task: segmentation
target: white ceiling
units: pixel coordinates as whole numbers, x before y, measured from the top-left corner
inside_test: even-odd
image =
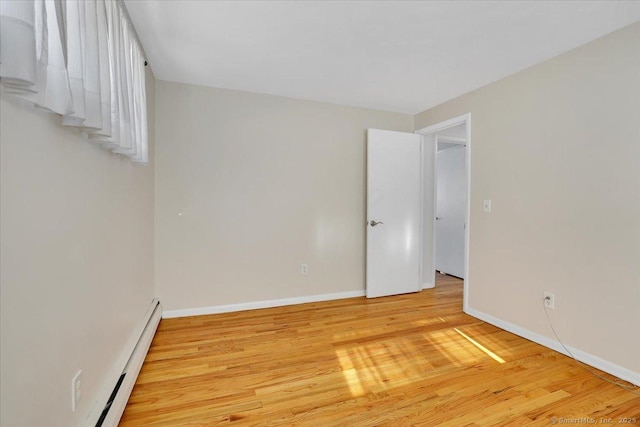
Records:
[[[640,20],[640,1],[259,1],[125,0],[157,79],[263,93],[414,114],[470,91]]]

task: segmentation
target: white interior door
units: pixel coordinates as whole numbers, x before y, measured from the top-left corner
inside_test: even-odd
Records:
[[[467,194],[466,183],[466,174],[465,151],[464,144],[460,146],[439,151],[437,155],[437,190],[436,194],[437,204],[436,227],[436,270],[464,279],[465,233],[466,201]]]
[[[421,183],[421,135],[373,129],[369,129],[367,143],[367,248],[366,271],[366,294],[368,298],[420,291]]]

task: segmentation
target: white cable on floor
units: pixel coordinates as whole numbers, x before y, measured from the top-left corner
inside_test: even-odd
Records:
[[[548,314],[547,308],[545,304],[545,299],[543,299],[542,302],[545,314],[549,325],[556,339],[571,358],[576,362],[584,369],[596,377],[606,382],[610,383],[619,387],[626,391],[640,396],[640,392],[636,391],[639,387],[629,383],[624,383],[608,379],[594,371],[584,363],[578,360],[572,353],[565,345],[559,337],[555,330]]]

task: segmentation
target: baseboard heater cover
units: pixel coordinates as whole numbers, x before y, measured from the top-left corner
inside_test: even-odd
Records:
[[[162,307],[159,301],[155,298],[149,311],[151,313],[141,334],[128,360],[113,389],[105,406],[104,407],[95,427],[117,427],[132,391],[141,368],[154,336],[162,316]]]
[[[126,373],[122,373],[119,378],[109,398],[107,403],[100,416],[96,424],[96,427],[101,427],[105,419],[108,414],[111,407],[126,375]]]

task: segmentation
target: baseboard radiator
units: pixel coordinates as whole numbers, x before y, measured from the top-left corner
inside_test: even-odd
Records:
[[[158,299],[154,299],[146,315],[147,321],[131,354],[110,395],[108,400],[101,413],[95,427],[117,427],[132,391],[139,373],[144,361],[162,316],[162,307]]]

